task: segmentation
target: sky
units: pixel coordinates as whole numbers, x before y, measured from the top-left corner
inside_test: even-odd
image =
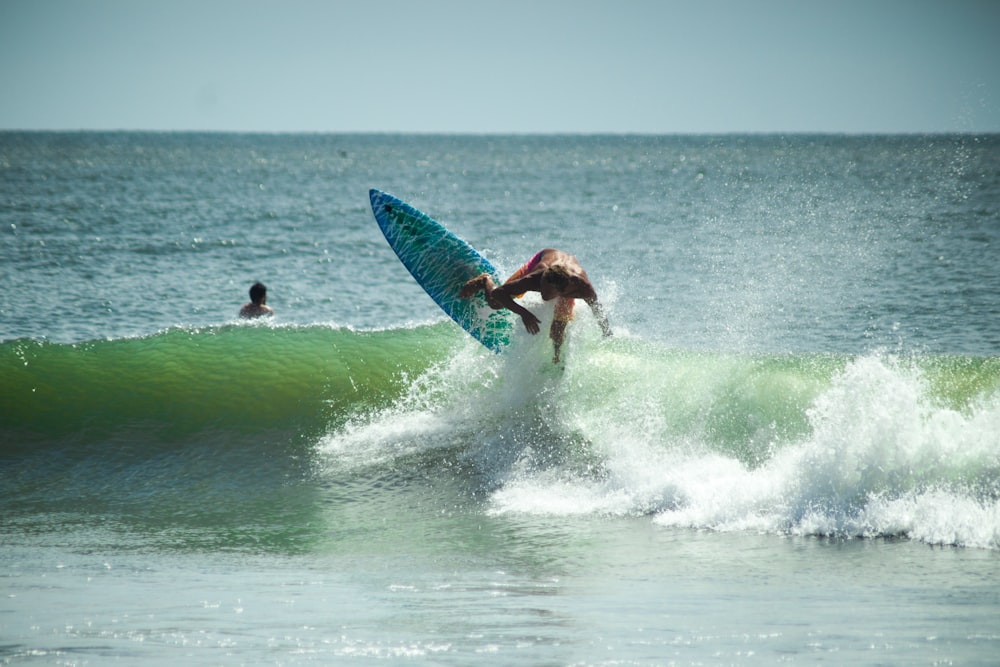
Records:
[[[353,0],[0,0],[0,130],[191,130],[259,132],[598,133],[675,134],[679,133],[804,132],[861,133],[1000,132],[1000,0]]]

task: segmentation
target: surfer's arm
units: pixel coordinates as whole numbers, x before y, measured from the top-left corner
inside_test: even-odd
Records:
[[[586,299],[586,302],[591,309],[601,328],[604,337],[609,337],[613,334],[611,328],[602,306],[595,296],[593,299]]]
[[[470,280],[465,284],[460,292],[461,298],[469,298],[478,292],[483,291],[489,306],[495,310],[506,308],[519,315],[529,333],[536,334],[539,330],[540,320],[532,313],[515,302],[507,289],[508,283],[498,288],[489,275],[484,273]]]
[[[544,267],[535,269],[529,273],[519,275],[520,271],[511,276],[502,286],[507,294],[520,296],[530,291],[540,292],[541,288],[541,277],[544,272]]]
[[[531,312],[516,302],[511,295],[508,289],[508,283],[504,285],[487,291],[487,299],[493,309],[507,308],[521,317],[527,331],[531,334],[537,334],[540,328],[540,320]]]

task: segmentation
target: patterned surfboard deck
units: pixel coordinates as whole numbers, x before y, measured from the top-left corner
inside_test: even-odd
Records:
[[[470,299],[463,299],[459,295],[462,286],[470,279],[482,273],[489,273],[498,285],[502,279],[492,264],[470,245],[425,214],[393,196],[372,188],[369,193],[373,213],[390,246],[418,283],[451,318],[487,348],[499,352],[509,343],[514,324],[515,316],[507,310],[493,311],[481,293]]]

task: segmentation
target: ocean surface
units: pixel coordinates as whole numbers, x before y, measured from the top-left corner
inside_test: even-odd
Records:
[[[395,664],[418,665],[996,665],[1000,640],[1000,136],[541,136],[0,133],[0,664],[62,665]],[[546,245],[574,253],[591,276],[615,332],[605,340],[587,307],[578,307],[561,365],[551,364],[550,305],[525,297],[544,322],[542,335],[519,331],[505,354],[491,354],[449,321],[411,278],[382,238],[368,205],[369,187],[390,192],[427,213],[470,242],[507,274]],[[256,280],[267,283],[274,319],[242,322],[235,316]]]

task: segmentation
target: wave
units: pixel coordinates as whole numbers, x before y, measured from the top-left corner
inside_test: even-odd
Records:
[[[263,321],[195,329],[173,329],[142,337],[60,344],[23,339],[0,344],[0,529],[10,540],[43,538],[88,549],[93,541],[143,550],[151,544],[177,550],[309,550],[322,540],[322,479],[317,486],[313,473],[312,450],[319,437],[356,414],[389,405],[461,336],[444,323],[380,331],[358,331],[336,326],[277,326]]]
[[[470,502],[493,514],[649,516],[663,527],[850,537],[904,537],[932,543],[1000,549],[1000,357],[726,353],[676,349],[623,335],[606,341],[585,325],[572,332],[563,366],[552,365],[546,337],[520,335],[505,354],[495,356],[444,321],[372,332],[320,325],[237,324],[201,329],[171,329],[147,337],[62,344],[20,339],[0,344],[0,456],[8,462],[0,478],[23,499],[63,494],[68,504],[96,486],[114,487],[119,498],[148,497],[150,484],[161,484],[160,500],[184,496],[188,504],[214,493],[230,503],[238,488],[271,488],[271,498],[288,498],[287,479],[300,479],[311,489],[385,488],[358,482],[392,475],[433,480],[428,487],[460,487]],[[312,493],[298,499],[304,517],[315,511]],[[175,521],[177,505],[163,509],[164,521]]]
[[[246,433],[269,429],[316,431],[364,406],[371,407],[389,401],[405,389],[408,376],[421,373],[434,360],[444,355],[455,339],[444,323],[380,331],[360,331],[334,326],[279,326],[253,323],[194,329],[176,328],[148,336],[65,344],[22,339],[0,344],[0,430],[9,434],[8,445],[19,439],[37,443],[71,435],[78,440],[99,441],[124,430],[137,430],[173,441],[205,430],[228,430]]]

